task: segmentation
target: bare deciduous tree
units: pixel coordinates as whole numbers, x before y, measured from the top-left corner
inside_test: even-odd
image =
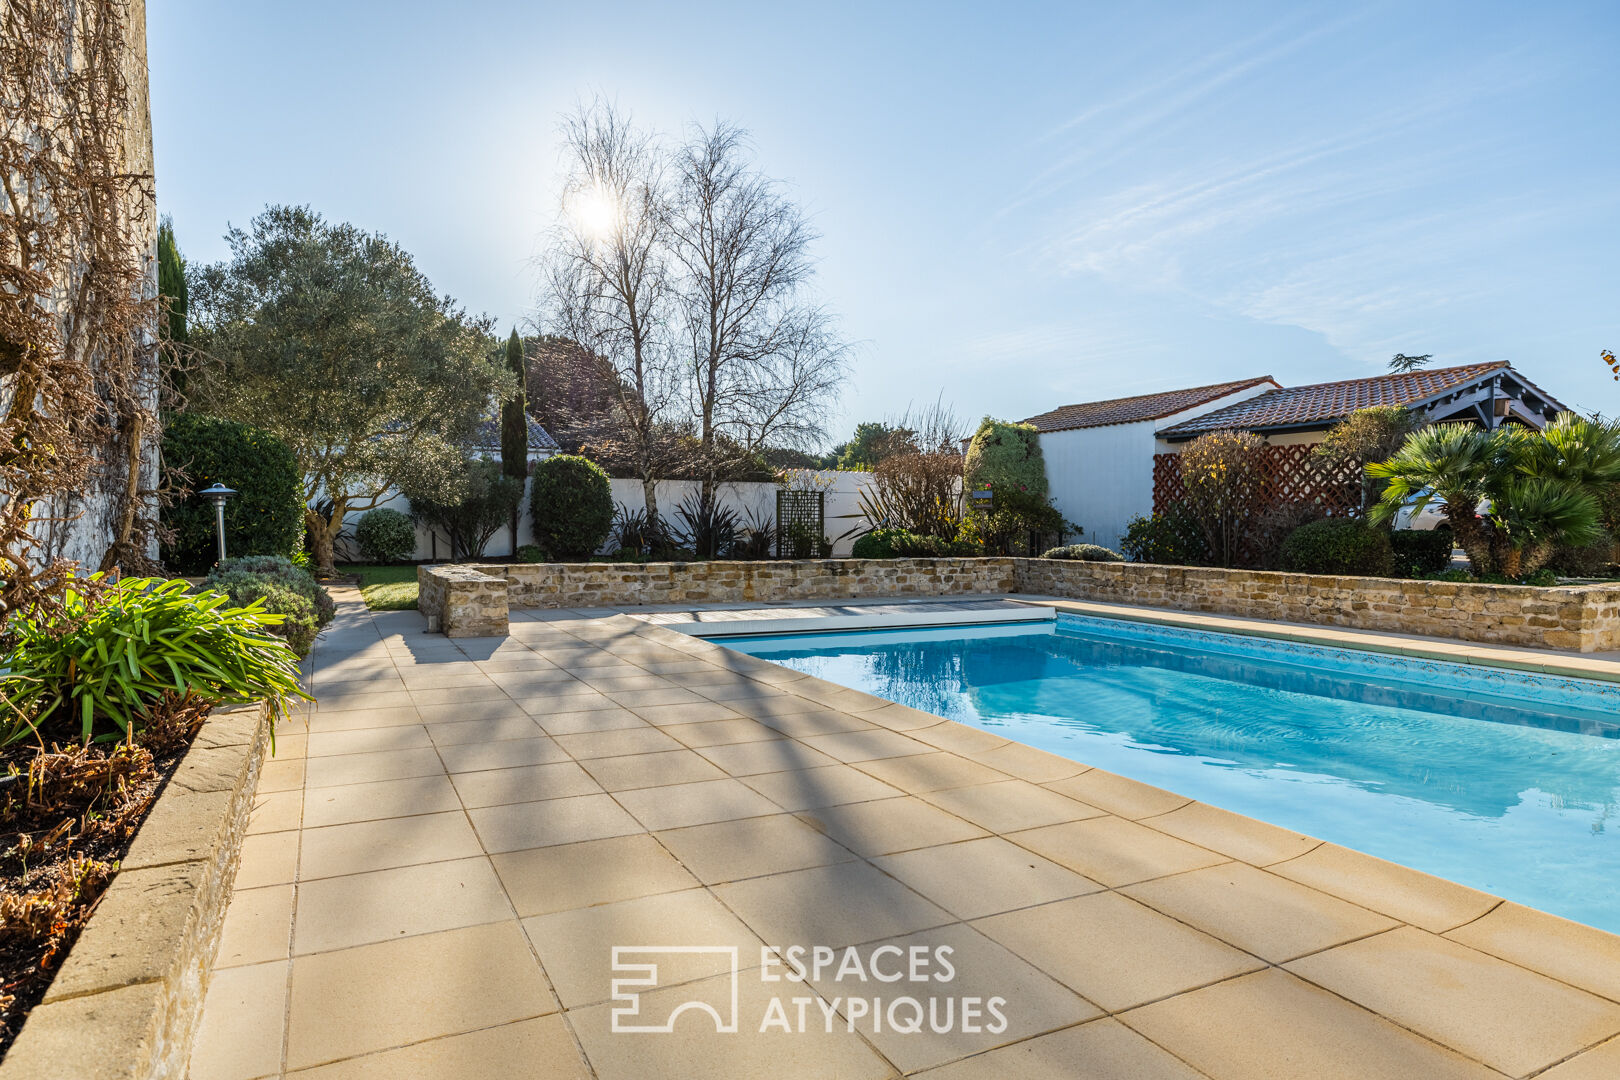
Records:
[[[642,485],[649,523],[656,529],[659,516],[655,481],[669,474],[679,444],[669,438],[667,413],[681,394],[681,375],[670,345],[671,290],[665,232],[669,218],[663,157],[651,136],[600,100],[565,119],[562,129],[570,160],[560,222],[552,241],[547,277],[550,303],[559,329],[613,369],[614,407],[621,423],[595,436],[613,456],[629,459]]]
[[[828,312],[805,296],[813,268],[808,249],[816,237],[799,208],[784,196],[779,185],[753,168],[744,131],[721,122],[710,128],[694,126],[674,157],[672,195],[668,226],[670,249],[679,271],[674,277],[696,432],[703,503],[713,504],[717,483],[770,441],[790,446],[807,444],[820,434],[823,406],[834,396],[847,364],[848,348],[838,336]]]

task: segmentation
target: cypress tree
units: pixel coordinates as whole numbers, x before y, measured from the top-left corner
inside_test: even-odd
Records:
[[[158,243],[158,267],[159,291],[167,303],[166,317],[160,323],[161,336],[167,340],[183,345],[188,341],[187,320],[188,297],[185,274],[185,264],[176,244],[171,218],[165,215],[160,224]]]
[[[516,394],[503,405],[501,421],[501,455],[504,474],[523,480],[528,474],[527,462],[528,442],[526,408],[525,367],[521,340],[514,328],[506,346],[505,358],[507,368],[515,375],[517,382]]]
[[[521,340],[515,327],[507,343],[505,357],[507,367],[516,376],[517,384],[514,396],[503,404],[501,416],[501,447],[502,469],[505,475],[516,479],[520,485],[526,484],[528,474],[528,446],[526,384],[526,367]],[[509,521],[512,551],[515,557],[518,544],[518,526],[521,500],[513,504]]]

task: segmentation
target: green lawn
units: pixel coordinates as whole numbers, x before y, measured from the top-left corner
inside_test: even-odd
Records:
[[[339,573],[359,574],[362,594],[369,610],[415,610],[418,605],[417,567],[413,565],[383,565],[345,564],[338,567]]]

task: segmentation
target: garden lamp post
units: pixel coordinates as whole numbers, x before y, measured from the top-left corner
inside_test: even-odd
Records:
[[[239,493],[217,482],[197,493],[215,506],[216,516],[218,555],[219,562],[223,563],[226,558],[224,511],[225,505],[228,500]]]

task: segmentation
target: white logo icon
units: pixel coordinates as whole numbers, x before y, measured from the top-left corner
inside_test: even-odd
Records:
[[[612,950],[612,971],[625,973],[628,977],[611,980],[612,1000],[619,1003],[612,1008],[611,1030],[615,1033],[672,1033],[679,1015],[689,1010],[705,1012],[714,1020],[717,1033],[736,1033],[738,1029],[738,984],[739,956],[737,947],[699,946],[615,946]],[[708,1001],[686,1000],[669,1012],[662,1023],[645,1023],[649,1018],[640,1015],[642,989],[657,988],[660,971],[656,962],[628,963],[625,956],[694,955],[724,956],[729,963],[730,985],[729,1001],[723,1009]]]

